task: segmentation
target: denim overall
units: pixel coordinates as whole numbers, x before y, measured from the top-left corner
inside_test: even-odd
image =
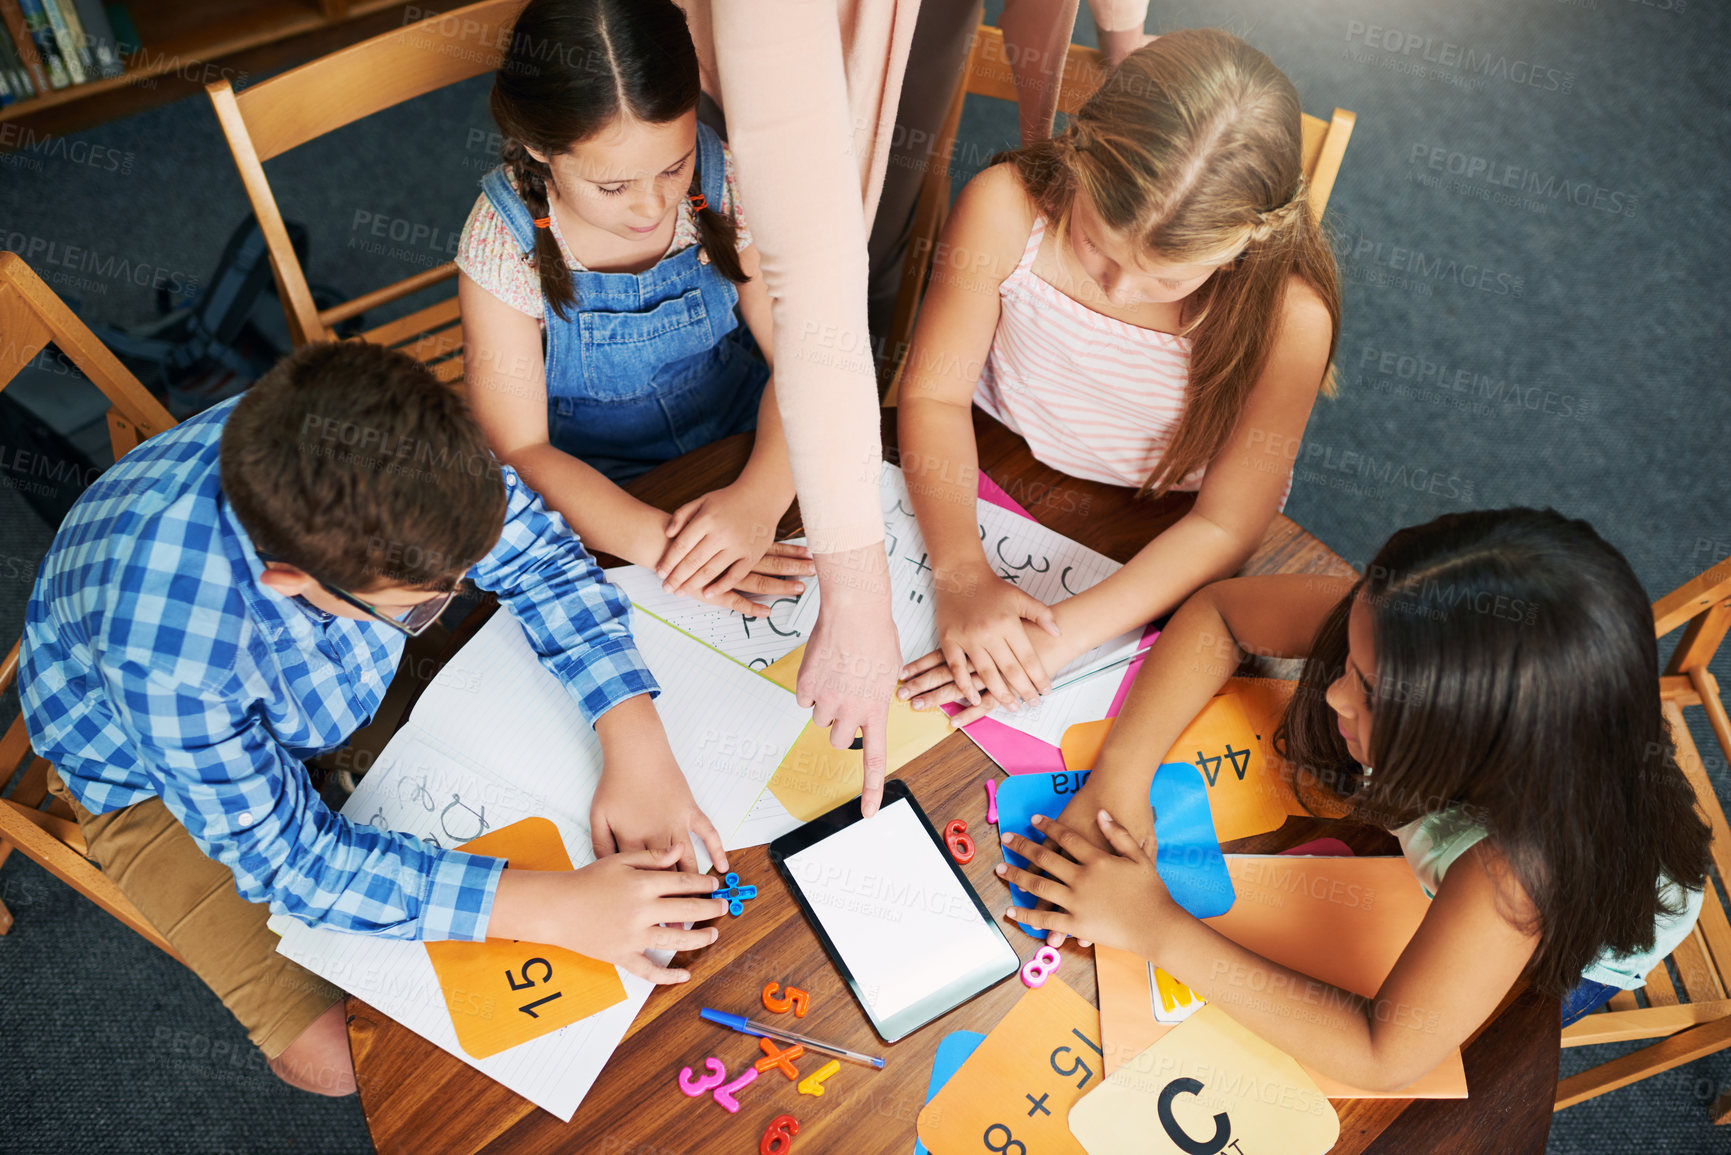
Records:
[[[576,271],[572,277],[578,306],[567,320],[546,307],[543,334],[550,442],[619,482],[627,480],[662,462],[726,436],[754,428],[759,401],[770,372],[737,312],[738,291],[694,245],[637,274]],[[486,174],[481,187],[526,255],[535,251],[535,229],[530,211],[510,185],[502,167]],[[725,161],[718,136],[704,124],[697,125],[697,155],[703,196],[719,210],[725,185]]]

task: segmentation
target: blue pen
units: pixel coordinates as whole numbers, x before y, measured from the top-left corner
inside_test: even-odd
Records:
[[[749,1020],[743,1016],[719,1011],[706,1007],[699,1010],[702,1018],[745,1034],[770,1038],[783,1042],[800,1044],[809,1049],[881,1070],[884,1066],[884,1060],[819,1041],[804,1035]]]

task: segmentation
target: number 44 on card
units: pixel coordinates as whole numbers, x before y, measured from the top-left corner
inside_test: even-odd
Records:
[[[989,1152],[995,1155],[1085,1155],[1066,1123],[1070,1108],[1104,1078],[1098,1011],[1056,976],[1041,987],[1028,990],[1008,1015],[998,1024],[918,1116],[918,1135],[929,1151],[938,1152]]]

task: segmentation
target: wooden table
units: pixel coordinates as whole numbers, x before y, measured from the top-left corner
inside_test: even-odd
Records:
[[[561,1122],[353,997],[348,1000],[351,1046],[368,1126],[378,1150],[385,1153],[486,1152],[502,1155],[573,1152],[625,1155],[747,1155],[776,1114],[792,1113],[802,1125],[792,1151],[806,1155],[911,1152],[936,1044],[953,1029],[990,1030],[1022,995],[1022,984],[1010,979],[890,1048],[881,1045],[771,865],[762,846],[730,856],[743,881],[758,885],[760,896],[740,919],[724,918],[719,942],[678,962],[693,973],[689,985],[657,988],[569,1125]],[[1464,1051],[1470,1099],[1424,1101],[1369,1099],[1336,1101],[1341,1119],[1340,1155],[1543,1151],[1550,1122],[1559,1048],[1559,1002],[1527,992],[1511,998]],[[888,1058],[884,1072],[843,1069],[821,1099],[801,1095],[773,1069],[742,1093],[738,1116],[680,1094],[673,1084],[679,1069],[715,1054],[733,1071],[761,1056],[754,1039],[721,1031],[697,1018],[698,1006],[750,1011],[770,980],[802,986],[814,996],[803,1028],[818,1037]],[[1123,562],[1185,511],[1188,496],[1139,503],[1127,490],[1075,480],[1034,462],[1022,440],[975,412],[982,468],[1042,522]],[[986,830],[983,780],[997,769],[959,732],[907,766],[901,773],[934,821],[963,817],[973,830]],[[668,463],[631,485],[639,496],[667,510],[736,476],[749,450],[749,438],[739,436]],[[1283,515],[1276,519],[1244,572],[1352,575],[1351,567]],[[1231,851],[1267,854],[1322,835],[1343,838],[1359,853],[1399,853],[1382,831],[1316,819],[1292,818],[1278,832],[1230,844]],[[991,872],[998,857],[983,847],[965,872],[990,909],[1003,906],[1007,891]],[[1090,1001],[1098,1002],[1091,953],[1067,944],[1061,977]],[[1013,931],[1008,937],[1026,959],[1038,944]],[[894,461],[894,422],[886,420],[886,451]]]

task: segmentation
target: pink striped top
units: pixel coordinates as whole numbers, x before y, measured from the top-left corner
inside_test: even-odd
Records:
[[[1025,438],[1035,458],[1074,477],[1139,488],[1151,474],[1176,432],[1185,407],[1191,346],[1189,338],[1139,327],[1091,310],[1032,273],[1031,268],[1046,230],[1045,218],[1036,216],[1025,250],[1014,272],[1000,284],[1001,314],[974,400],[983,410]],[[1205,472],[1200,468],[1174,486],[1177,490],[1196,490]]]

